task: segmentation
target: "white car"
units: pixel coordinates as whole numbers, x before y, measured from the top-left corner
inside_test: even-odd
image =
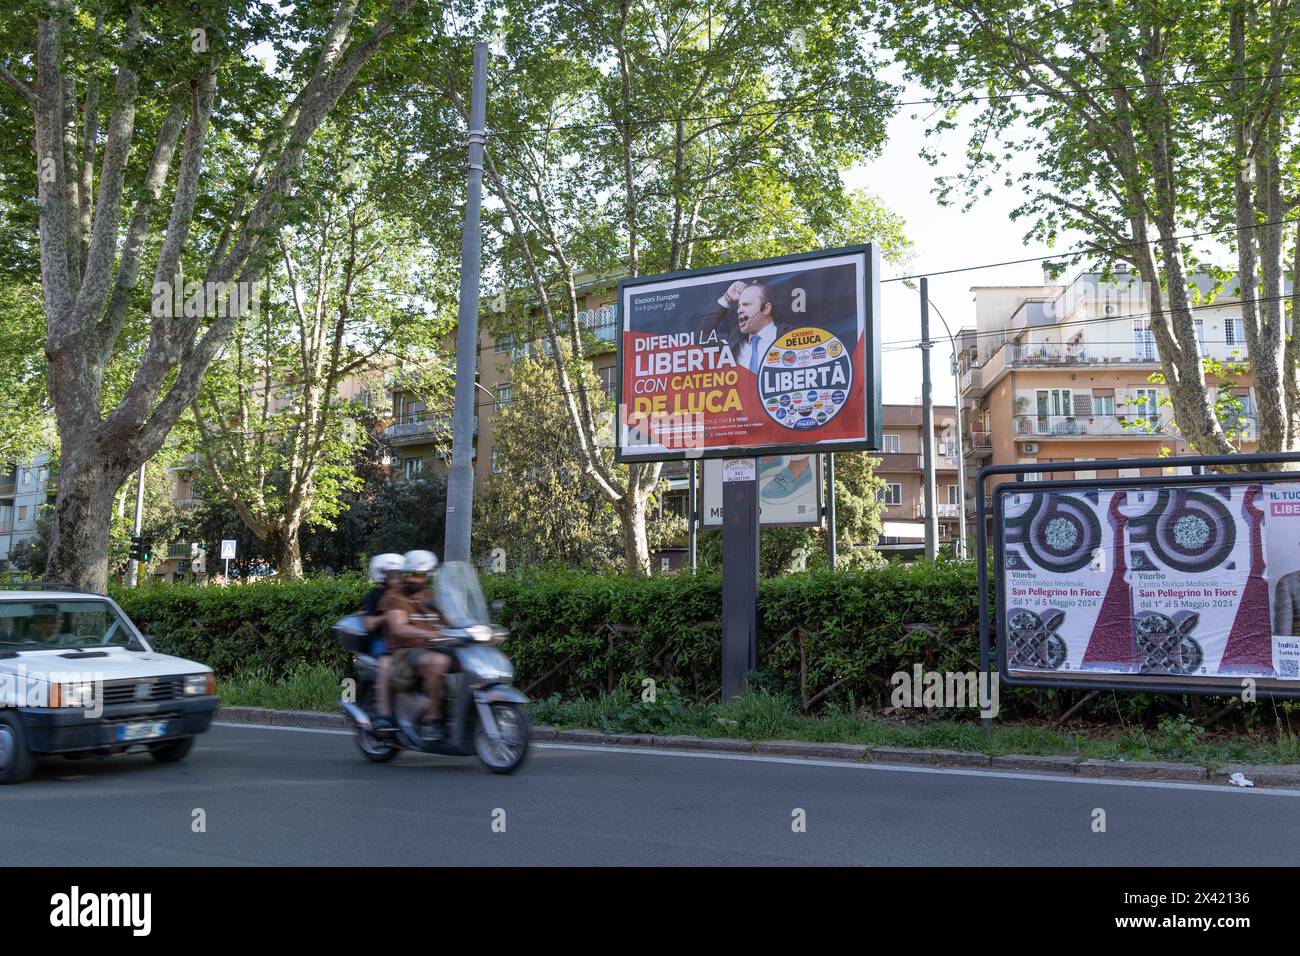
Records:
[[[73,757],[109,755],[144,748],[161,762],[179,761],[191,751],[195,736],[207,730],[219,704],[213,670],[195,662],[155,652],[119,606],[107,597],[70,591],[0,590],[0,784],[20,783],[31,774],[36,756],[51,754]]]

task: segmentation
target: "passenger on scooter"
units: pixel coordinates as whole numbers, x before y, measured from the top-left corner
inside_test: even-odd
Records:
[[[378,605],[384,614],[384,631],[394,655],[392,672],[393,686],[404,691],[422,683],[428,703],[420,729],[421,738],[430,741],[441,740],[445,736],[442,715],[442,693],[445,675],[455,667],[454,656],[429,645],[440,636],[440,617],[431,605],[432,594],[429,588],[429,574],[436,568],[437,558],[431,551],[418,550],[407,552],[403,557],[404,577],[401,588],[386,592]]]
[[[373,725],[378,730],[387,730],[393,728],[390,687],[392,658],[383,631],[384,617],[379,608],[380,602],[386,591],[400,589],[403,560],[402,554],[386,553],[374,556],[369,563],[369,575],[376,586],[369,591],[363,601],[362,609],[364,625],[371,638],[369,650],[377,665],[376,688],[377,715]]]

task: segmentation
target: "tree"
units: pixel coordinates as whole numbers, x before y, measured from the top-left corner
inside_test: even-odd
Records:
[[[554,563],[600,570],[628,565],[621,543],[620,516],[584,470],[582,459],[575,453],[576,437],[551,362],[522,358],[512,365],[510,401],[494,419],[494,470],[479,495],[475,512],[479,558],[505,570]],[[683,530],[680,519],[650,520],[646,539],[657,545]],[[567,363],[572,380],[581,380],[593,396],[602,396],[595,375],[585,363]],[[612,449],[602,448],[603,463],[617,478],[628,466],[614,466]]]
[[[196,399],[204,373],[239,317],[230,297],[259,282],[309,140],[354,81],[390,40],[413,2],[391,0],[371,19],[358,0],[295,4],[285,12],[269,2],[246,7],[94,4],[82,9],[69,0],[22,0],[0,20],[0,80],[27,112],[6,111],[7,135],[34,142],[40,264],[50,388],[62,457],[47,572],[97,592],[105,589],[111,498],[130,473],[157,451],[181,414]],[[138,283],[147,257],[153,260],[153,306],[135,370],[123,394],[106,394],[105,374],[130,324],[142,320],[146,295]],[[247,51],[265,42],[277,56],[274,72],[264,69]],[[185,271],[204,277],[194,297],[175,280]],[[183,293],[188,308],[177,316],[163,304]]]
[[[484,173],[502,211],[488,220],[496,229],[502,290],[526,276],[528,305],[547,343],[583,470],[620,517],[627,566],[648,569],[647,501],[659,483],[659,464],[636,464],[615,475],[601,454],[599,402],[561,357],[583,355],[577,288],[582,278],[639,275],[814,248],[844,237],[843,219],[854,213],[857,225],[882,224],[887,253],[902,231],[877,202],[847,194],[839,171],[875,151],[883,140],[889,99],[852,14],[856,4],[833,0],[814,9],[794,0],[769,0],[758,18],[741,2],[656,2],[634,5],[627,0],[538,4],[527,0],[505,6],[493,124],[502,133],[490,144]],[[464,110],[464,97],[449,83],[449,97]]]
[[[306,526],[333,527],[347,491],[359,488],[361,478],[352,467],[355,448],[372,440],[356,420],[363,404],[342,392],[365,380],[368,393],[383,394],[385,371],[399,356],[417,354],[448,377],[438,353],[438,339],[452,326],[447,307],[452,297],[447,271],[416,236],[409,220],[384,216],[367,191],[369,169],[388,160],[382,143],[368,153],[332,127],[307,162],[304,190],[278,240],[281,267],[269,272],[267,284],[284,283],[278,300],[272,296],[257,316],[238,319],[224,353],[211,369],[192,411],[199,458],[212,484],[270,551],[278,574],[291,580],[303,574],[299,532]]]
[[[40,352],[44,333],[41,316],[39,286],[18,282],[0,281],[0,462],[24,461],[49,444],[48,421],[49,410],[46,369]]]
[[[972,204],[988,178],[1003,172],[1009,187],[1024,189],[1027,199],[1012,215],[1032,221],[1029,235],[1050,243],[1064,228],[1087,233],[1089,258],[1133,264],[1143,281],[1151,327],[1181,434],[1203,453],[1230,453],[1233,449],[1215,413],[1215,396],[1206,389],[1188,281],[1198,265],[1195,243],[1186,237],[1206,232],[1203,215],[1212,209],[1211,223],[1235,208],[1234,224],[1220,235],[1234,236],[1241,251],[1240,280],[1249,361],[1261,396],[1261,451],[1289,448],[1286,406],[1300,393],[1295,384],[1295,345],[1283,356],[1280,229],[1287,210],[1278,188],[1284,139],[1296,135],[1286,116],[1295,103],[1294,85],[1283,81],[1293,73],[1299,53],[1292,0],[1271,0],[1263,6],[1228,0],[1142,0],[1122,5],[1090,0],[1063,5],[997,0],[932,0],[904,7],[882,2],[872,4],[879,32],[912,78],[950,98],[936,128],[952,129],[959,108],[983,101],[968,144],[968,168],[958,177],[940,177],[940,196],[946,201],[963,192]],[[1034,166],[1014,180],[1004,167],[1014,154],[1034,156]],[[1254,249],[1260,252],[1263,280],[1257,280]],[[1253,189],[1244,177],[1259,169]]]

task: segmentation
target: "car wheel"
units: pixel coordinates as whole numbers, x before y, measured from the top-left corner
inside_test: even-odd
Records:
[[[5,785],[21,783],[29,777],[34,767],[35,759],[27,745],[25,732],[21,721],[17,714],[0,712],[0,785]]]
[[[173,740],[149,745],[149,752],[157,761],[166,763],[179,761],[185,758],[193,748],[195,741],[193,735]]]

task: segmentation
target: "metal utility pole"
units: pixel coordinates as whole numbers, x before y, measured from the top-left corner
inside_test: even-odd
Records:
[[[936,557],[938,532],[936,501],[932,388],[929,361],[932,344],[929,334],[929,313],[928,278],[922,277],[920,281],[921,313],[922,389],[922,429],[924,484],[925,557],[931,561]]]
[[[142,518],[144,498],[145,467],[143,463],[139,468],[135,512],[133,530],[133,538],[138,538],[142,530]],[[129,563],[128,585],[132,587],[137,586],[139,561],[132,559]]]
[[[478,337],[479,292],[481,261],[481,199],[485,141],[486,79],[488,44],[479,40],[474,47],[469,137],[468,142],[468,189],[461,247],[461,273],[457,339],[457,367],[453,424],[452,458],[448,476],[444,560],[468,561],[470,557],[474,478],[472,455]]]
[[[825,455],[826,471],[826,505],[828,524],[828,560],[830,569],[835,571],[837,563],[837,526],[835,488],[834,453],[829,453]]]
[[[951,365],[954,382],[955,406],[955,430],[957,438],[956,450],[957,464],[958,551],[958,557],[964,559],[968,557],[965,506],[964,440],[962,430],[962,407],[956,349],[954,340]]]
[[[689,463],[688,522],[688,557],[690,573],[694,575],[697,571],[697,505],[698,501],[697,484],[699,463],[693,459]]]

